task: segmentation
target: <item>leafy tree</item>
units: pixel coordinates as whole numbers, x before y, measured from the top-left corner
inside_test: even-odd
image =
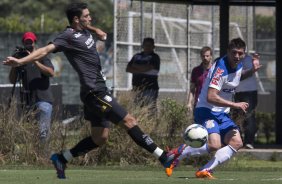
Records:
[[[43,1],[25,0],[0,0],[0,32],[19,32],[28,31],[32,30],[36,32],[43,32],[48,33],[61,31],[68,23],[64,11],[67,4],[75,0],[47,0]],[[113,4],[111,0],[87,0],[88,5],[92,16],[93,24],[107,32],[111,32],[113,24]],[[43,26],[41,26],[42,21],[44,16]]]
[[[256,15],[256,20],[255,18],[256,24],[256,31],[259,32],[274,33],[276,29],[275,20],[275,16],[270,16]]]

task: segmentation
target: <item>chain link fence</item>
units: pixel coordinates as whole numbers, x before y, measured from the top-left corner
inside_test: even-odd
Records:
[[[154,38],[156,44],[155,52],[160,55],[161,61],[161,67],[159,77],[160,92],[186,92],[189,87],[189,78],[193,67],[200,65],[200,49],[204,46],[210,46],[214,52],[214,59],[219,56],[219,42],[220,38],[219,31],[219,6],[194,6],[182,4],[172,4],[124,0],[119,0],[115,2],[114,20],[115,18],[114,41],[114,65],[113,86],[116,91],[131,90],[131,74],[125,72],[126,65],[134,54],[141,51],[141,43],[143,38],[148,37]],[[261,52],[261,61],[263,65],[267,65],[269,58],[275,59],[275,53],[273,52],[266,57],[261,50],[260,42],[255,38],[255,25],[254,21],[255,15],[255,8],[244,6],[230,6],[230,27],[229,31],[230,39],[240,37],[246,41],[248,53]],[[269,81],[265,71],[261,70],[258,74],[259,91],[264,92],[276,89]],[[273,39],[268,45],[275,45]]]
[[[179,94],[185,94],[189,87],[189,80],[192,68],[201,63],[199,50],[204,46],[210,46],[214,52],[214,58],[219,56],[219,6],[194,6],[182,4],[172,4],[147,2],[126,0],[115,0],[113,46],[107,48],[107,52],[101,54],[102,62],[108,78],[108,86],[114,88],[115,92],[131,90],[131,74],[125,72],[126,65],[134,54],[141,51],[141,43],[143,38],[152,36],[155,40],[156,46],[155,52],[159,54],[161,59],[161,65],[159,78],[160,90],[161,93],[177,94],[183,102],[184,97]],[[261,55],[261,62],[264,67],[258,73],[259,91],[264,92],[275,91],[275,32],[266,34],[261,33],[257,35],[255,27],[255,13],[264,15],[266,11],[268,16],[275,13],[275,8],[252,7],[238,6],[230,6],[230,38],[241,37],[247,42],[248,48],[248,52],[259,52]],[[62,84],[63,88],[63,104],[79,104],[79,83],[77,75],[72,68],[62,53],[58,54],[51,54],[49,56],[55,66],[57,76],[52,79],[51,82]],[[21,45],[21,33],[0,33],[0,60],[12,53],[17,45]],[[43,46],[53,39],[55,35],[42,34],[38,34],[38,47]],[[9,67],[3,66],[0,69],[0,84],[8,84],[8,77]]]
[[[128,62],[134,54],[141,51],[140,45],[144,37],[154,37],[156,45],[155,52],[161,56],[161,65],[159,81],[162,90],[185,91],[187,82],[186,72],[187,66],[187,24],[186,20],[187,16],[187,7],[182,5],[174,5],[173,9],[170,4],[143,3],[127,1],[115,1],[115,5],[116,9],[115,14],[115,34],[114,38],[116,43],[115,58],[114,87],[116,91],[129,90],[131,87],[131,74],[126,73],[125,69]]]

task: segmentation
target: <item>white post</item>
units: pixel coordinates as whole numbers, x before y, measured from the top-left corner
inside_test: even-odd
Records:
[[[144,15],[143,4],[143,0],[141,0],[140,5],[140,32],[141,30],[140,35],[140,45],[142,45],[142,43],[144,35],[143,36],[144,30],[143,19]],[[141,50],[141,47],[140,48]]]
[[[187,36],[187,79],[186,94],[187,98],[190,90],[190,74],[189,72],[191,64],[191,59],[190,54],[191,56],[190,39],[190,5],[187,5],[187,34],[186,32]]]
[[[179,79],[179,81],[181,81],[181,77],[186,84],[187,82],[187,80],[183,71],[183,69],[181,65],[176,51],[174,47],[173,48],[173,44],[167,29],[167,27],[164,21],[163,17],[162,17],[159,15],[161,23],[162,26],[164,31],[169,44],[172,48],[171,49],[172,52],[175,57],[175,60],[180,72],[181,73],[177,73],[177,75]],[[187,87],[182,87],[182,89],[186,90],[185,88]]]
[[[41,23],[40,25],[41,33],[45,32],[44,31],[44,25],[45,17],[43,13],[41,15]]]
[[[215,14],[214,16],[215,12],[215,8],[213,5],[211,8],[212,19],[211,28],[211,36],[212,34],[211,42],[211,46],[213,54],[213,59],[215,59],[215,53],[214,53],[216,45],[215,44],[215,34],[216,36],[215,31]]]
[[[155,2],[153,2],[152,13],[152,38],[156,39],[155,38]]]
[[[116,89],[115,91],[116,83],[116,70],[117,54],[117,25],[117,5],[118,1],[114,1],[114,22],[113,39],[113,81],[112,79],[113,94],[114,98],[116,95]]]
[[[128,62],[130,61],[133,55],[133,44],[132,46],[133,40],[133,18],[135,14],[136,13],[130,12],[128,14],[128,33],[127,37],[128,41],[126,42],[130,43],[128,45],[128,54],[127,58]],[[127,82],[127,90],[131,89],[132,87],[132,82],[131,84],[132,78],[132,74],[130,73],[128,73]]]

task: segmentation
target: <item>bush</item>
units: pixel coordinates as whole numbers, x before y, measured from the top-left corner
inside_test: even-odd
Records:
[[[183,130],[189,125],[193,123],[189,120],[192,118],[188,115],[188,110],[186,106],[178,103],[175,100],[168,98],[161,101],[160,114],[163,115],[159,117],[161,122],[165,122],[164,126],[165,130],[162,129],[163,134],[165,131],[168,141],[168,145],[172,146],[179,142],[179,144],[184,141],[182,141],[182,136]]]
[[[256,119],[258,127],[258,133],[263,133],[265,137],[265,141],[261,141],[261,142],[269,144],[269,143],[274,142],[273,133],[274,135],[275,129],[275,113],[274,113],[256,112]]]
[[[52,125],[52,133],[49,148],[49,152],[47,155],[40,143],[38,137],[38,127],[36,122],[33,118],[33,112],[18,116],[17,106],[14,101],[10,108],[1,106],[0,137],[0,160],[2,164],[45,165],[49,163],[49,155],[50,151],[57,152],[63,149],[72,147],[80,140],[90,135],[90,124],[81,118],[71,124],[66,126],[59,121],[54,121]],[[192,117],[188,112],[186,106],[178,103],[174,100],[169,98],[163,100],[158,104],[159,114],[156,119],[148,115],[148,107],[140,107],[132,102],[133,97],[131,92],[125,92],[119,96],[119,101],[138,121],[139,125],[144,132],[148,133],[157,144],[162,148],[168,147],[173,148],[183,143],[182,134],[184,129],[192,123]],[[112,129],[107,144],[74,160],[70,163],[78,165],[127,165],[134,164],[155,165],[160,163],[146,151],[137,146],[123,129],[116,125],[112,125]],[[265,131],[265,135],[269,135],[268,131],[272,132],[275,118],[274,114],[257,113],[257,120],[260,126],[260,129]],[[210,155],[202,157],[189,159],[186,163],[198,166],[206,163]]]
[[[1,139],[0,146],[1,154],[0,158],[3,164],[45,164],[49,162],[49,156],[43,150],[38,138],[38,127],[35,120],[32,117],[32,112],[22,115],[17,118],[17,106],[14,101],[11,108],[1,107],[1,123],[0,121]],[[160,102],[158,106],[161,115],[157,118],[152,118],[151,116],[147,116],[148,112],[148,107],[140,107],[132,103],[133,95],[130,91],[119,96],[120,103],[125,107],[137,118],[139,125],[144,132],[148,133],[159,146],[164,148],[168,146],[174,147],[183,142],[182,137],[183,127],[188,126],[188,119],[186,107],[171,99],[166,99]],[[91,165],[95,164],[104,165],[109,165],[144,164],[158,164],[157,160],[144,150],[140,148],[131,140],[126,132],[118,126],[113,124],[109,139],[106,145],[81,157],[73,160],[72,164],[85,165]],[[79,119],[70,126],[65,126],[59,121],[52,122],[52,133],[50,141],[50,151],[57,151],[74,146],[79,140],[90,135],[90,124],[81,119]]]
[[[39,133],[37,123],[34,119],[34,112],[29,112],[24,114],[23,116],[21,112],[22,108],[13,101],[10,107],[5,106],[1,105],[1,116],[0,129],[1,133],[0,136],[1,141],[0,144],[1,158],[2,164],[8,163],[9,164],[26,164],[24,165],[47,163],[46,157],[48,144],[40,145],[39,137]],[[61,135],[55,131],[61,129],[58,127],[54,129],[54,134],[56,137]],[[62,140],[61,138],[58,139]]]

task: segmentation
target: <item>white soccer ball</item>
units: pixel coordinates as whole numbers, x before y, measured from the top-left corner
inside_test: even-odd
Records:
[[[207,142],[208,138],[208,133],[206,129],[206,128],[201,125],[197,124],[193,124],[189,126],[188,126],[185,131],[183,135],[184,141],[185,139],[186,144],[194,148],[198,148],[202,146]]]

